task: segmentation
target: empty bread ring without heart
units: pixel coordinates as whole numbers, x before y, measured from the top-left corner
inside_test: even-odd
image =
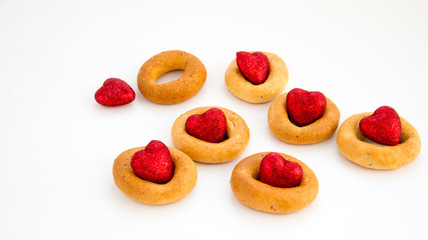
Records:
[[[294,144],[310,144],[319,142],[328,139],[336,130],[338,126],[340,118],[340,112],[339,110],[332,100],[326,97],[327,103],[323,116],[314,122],[308,125],[300,127],[293,124],[289,119],[286,107],[287,92],[277,97],[272,103],[268,111],[268,124],[271,131],[277,138],[284,142]]]
[[[250,136],[249,129],[245,121],[236,113],[225,108],[217,107],[200,107],[189,111],[179,116],[174,123],[171,130],[171,135],[173,143],[175,147],[188,155],[192,160],[203,163],[222,163],[231,161],[239,156],[245,149],[248,144]],[[219,143],[212,143],[204,141],[190,135],[186,131],[185,124],[189,116],[196,114],[201,114],[212,108],[218,108],[225,114],[227,123],[227,139]]]
[[[378,145],[376,144],[363,141],[365,138],[361,133],[359,129],[359,124],[360,120],[372,114],[371,112],[353,115],[343,122],[338,132],[337,139],[337,144],[340,151],[347,159],[363,167],[373,169],[396,169],[413,161],[418,156],[421,149],[421,140],[417,131],[408,121],[401,117],[400,116],[401,126],[401,136],[400,143],[395,146]]]
[[[299,186],[288,188],[273,187],[258,180],[260,164],[264,156],[265,156],[270,152],[262,152],[250,156],[240,161],[233,170],[230,182],[232,190],[236,198],[243,204],[254,209],[271,213],[288,213],[297,211],[307,206],[314,201],[318,193],[319,187],[317,178],[314,172],[306,165],[297,159],[282,153],[278,153],[287,160],[296,162],[301,165],[303,172],[303,176]]]
[[[201,89],[205,82],[207,75],[206,68],[200,60],[192,54],[177,50],[170,50],[157,54],[144,63],[140,69],[137,77],[138,87],[141,93],[150,101],[161,104],[173,104],[182,102],[192,97]],[[156,81],[161,75],[174,70],[184,70],[183,74],[179,79],[161,84],[157,84]]]
[[[268,57],[270,65],[268,77],[265,82],[259,85],[255,85],[245,79],[239,69],[235,59],[231,62],[226,71],[225,76],[225,83],[231,93],[242,100],[252,103],[262,103],[271,101],[273,99],[283,91],[289,79],[288,70],[285,63],[280,57],[272,53],[262,52]]]
[[[168,147],[175,167],[173,176],[171,180],[164,184],[159,184],[144,180],[138,177],[133,171],[130,164],[131,158],[135,152],[146,149],[143,147],[139,147],[124,151],[115,159],[113,167],[113,175],[115,183],[122,192],[130,198],[143,203],[154,205],[165,204],[175,202],[183,198],[192,191],[196,183],[197,177],[197,169],[195,163],[184,153],[174,148]]]

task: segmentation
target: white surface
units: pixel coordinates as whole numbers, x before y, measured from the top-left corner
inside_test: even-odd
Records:
[[[213,1],[207,4],[200,1],[67,1],[20,1],[0,0],[0,105],[2,112],[0,128],[0,239],[167,239],[187,238],[192,239],[271,239],[275,238],[292,239],[422,239],[427,237],[426,224],[428,193],[428,164],[424,147],[415,162],[393,171],[376,171],[361,168],[342,157],[336,146],[335,137],[316,145],[298,146],[281,143],[268,130],[266,115],[270,103],[254,105],[244,102],[231,95],[224,84],[224,72],[239,50],[257,50],[276,53],[287,63],[291,77],[285,91],[296,87],[321,91],[338,105],[341,112],[341,123],[352,114],[374,110],[381,105],[390,105],[417,128],[424,144],[427,140],[428,16],[428,1]],[[187,197],[176,203],[163,206],[150,206],[133,201],[120,192],[114,184],[111,171],[114,159],[123,151],[133,147],[145,145],[152,139],[158,139],[171,146],[170,127],[179,115],[193,108],[208,105],[218,105],[235,111],[245,119],[251,131],[251,141],[242,156],[230,163],[215,165],[197,164],[199,177],[195,188]],[[314,170],[319,180],[320,190],[318,197],[309,207],[293,214],[275,215],[259,212],[242,205],[234,198],[229,183],[232,168],[244,157],[262,151],[280,151],[298,158]],[[141,65],[156,53],[172,49],[185,50],[199,57],[208,70],[207,82],[199,93],[186,102],[167,106],[151,103],[138,92],[136,76]],[[101,107],[94,100],[93,95],[105,79],[116,76],[128,82],[138,95],[130,105],[114,108]]]

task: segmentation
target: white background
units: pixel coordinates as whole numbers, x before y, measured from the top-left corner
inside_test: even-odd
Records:
[[[285,92],[297,87],[322,92],[337,104],[341,112],[341,123],[353,114],[375,110],[378,106],[389,105],[415,126],[421,136],[423,147],[427,140],[428,1],[339,1],[126,1],[22,1],[0,0],[0,239],[205,239],[311,239],[318,238],[341,239],[422,239],[427,237],[426,220],[428,213],[428,164],[424,147],[414,162],[397,170],[383,171],[364,169],[346,160],[338,151],[334,134],[332,138],[319,144],[299,146],[282,143],[271,134],[267,125],[267,113],[270,103],[252,104],[239,100],[229,93],[224,83],[224,72],[238,50],[274,52],[285,61],[291,75]],[[251,139],[244,153],[232,162],[214,165],[198,164],[198,181],[193,191],[179,202],[161,206],[150,206],[129,199],[115,187],[112,175],[113,161],[121,152],[133,147],[146,145],[151,139],[157,139],[172,147],[169,128],[180,114],[196,107],[214,105],[229,108],[242,116],[250,127]],[[320,186],[319,196],[310,206],[296,213],[276,215],[256,211],[241,204],[234,197],[229,184],[232,169],[243,157],[262,151],[277,151],[289,154],[305,162],[317,175]],[[136,77],[140,66],[148,59],[159,52],[173,49],[184,50],[197,56],[205,64],[208,74],[205,85],[196,96],[180,104],[160,105],[149,102],[138,91]],[[137,94],[135,101],[125,106],[109,108],[96,104],[93,95],[108,77],[118,77],[128,82]],[[161,81],[173,80],[180,73],[169,73]]]

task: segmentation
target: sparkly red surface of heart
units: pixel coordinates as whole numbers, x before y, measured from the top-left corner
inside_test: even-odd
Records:
[[[236,53],[236,61],[239,69],[241,73],[245,78],[245,79],[249,81],[255,85],[261,84],[265,82],[268,76],[270,67],[270,63],[268,57],[264,53],[258,52],[251,53],[242,51]]]
[[[300,184],[303,174],[302,168],[299,163],[291,161],[285,160],[280,154],[272,152],[266,155],[261,162],[259,172],[259,180],[262,182],[275,187],[288,188],[297,186]]]
[[[217,108],[212,108],[202,114],[198,114],[192,115],[186,120],[185,127],[188,134],[201,140],[212,143],[217,143],[221,142],[226,139],[227,129],[227,123],[225,114],[221,110]]]
[[[156,140],[152,140],[145,148],[144,150],[141,150],[134,153],[131,159],[131,167],[136,175],[142,179],[152,182],[161,184],[169,182],[173,176],[174,170],[174,164],[171,157],[169,150],[162,142]]]
[[[308,125],[314,122],[323,116],[326,108],[327,102],[325,96],[320,92],[314,91],[310,92],[297,88],[295,88],[288,93],[286,99],[286,109],[290,120],[294,124],[300,127]]]
[[[362,119],[359,123],[359,128],[362,134],[366,137],[374,142],[385,145],[394,146],[399,144],[401,136],[401,121],[399,116],[396,111],[392,108],[388,106],[382,106],[377,109],[373,114]]]
[[[118,106],[127,104],[131,102],[135,99],[135,93],[133,89],[124,81],[120,79],[116,78],[109,78],[103,83],[102,87],[97,90],[94,97],[96,101],[100,104],[104,106]]]

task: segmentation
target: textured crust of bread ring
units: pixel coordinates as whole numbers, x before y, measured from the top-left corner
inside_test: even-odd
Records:
[[[189,111],[179,116],[174,123],[171,130],[171,135],[174,146],[185,153],[195,161],[205,163],[220,163],[232,161],[240,155],[245,149],[248,144],[250,136],[249,130],[246,123],[239,115],[232,111],[221,107],[200,107]],[[204,141],[190,135],[186,131],[185,124],[189,116],[196,114],[201,114],[212,108],[218,108],[225,114],[227,122],[227,133],[228,139],[225,140],[219,143],[212,143]]]
[[[324,113],[322,117],[309,125],[301,127],[294,125],[290,120],[286,108],[286,99],[288,92],[277,97],[272,103],[268,111],[268,124],[272,133],[279,139],[287,143],[296,144],[310,144],[319,142],[328,139],[337,129],[340,119],[340,112],[339,110],[332,100],[326,97],[327,105]]]
[[[252,155],[240,161],[233,170],[230,182],[232,190],[236,198],[243,204],[254,209],[271,213],[288,213],[297,211],[307,206],[314,201],[319,191],[319,187],[317,178],[313,171],[306,165],[297,159],[282,153],[279,153],[287,160],[297,162],[300,164],[303,170],[303,175],[301,183],[298,186],[290,188],[284,188],[274,187],[259,181],[258,177],[261,159],[270,152],[264,152]]]
[[[184,153],[174,148],[168,147],[175,167],[172,179],[167,183],[163,184],[159,184],[144,180],[135,175],[130,165],[132,155],[136,152],[144,149],[146,147],[139,147],[124,151],[115,159],[113,167],[113,175],[115,183],[122,192],[130,198],[143,203],[155,205],[165,204],[175,202],[183,198],[192,191],[196,183],[197,177],[197,169],[195,163]]]
[[[225,76],[225,81],[226,85],[231,93],[237,97],[245,101],[252,103],[262,103],[271,101],[273,99],[283,91],[288,81],[289,77],[288,70],[285,63],[281,58],[276,55],[272,53],[262,52],[268,57],[270,64],[270,69],[269,74],[267,79],[264,83],[259,85],[255,85],[245,79],[241,73],[238,67],[235,59],[231,62],[226,71]]]
[[[396,169],[411,162],[416,159],[421,149],[421,140],[417,131],[408,121],[401,117],[401,136],[400,143],[395,146],[389,146],[379,145],[363,141],[365,137],[361,133],[359,129],[359,124],[360,120],[372,114],[371,112],[353,115],[343,122],[338,132],[337,139],[338,148],[345,158],[363,167],[373,169]]]
[[[205,82],[207,75],[205,67],[201,61],[192,54],[177,50],[170,50],[157,54],[144,63],[140,69],[137,78],[138,87],[141,93],[150,101],[161,104],[173,104],[182,102],[192,97],[201,89]],[[157,84],[156,81],[161,75],[174,70],[184,70],[183,74],[179,79],[161,84]]]

